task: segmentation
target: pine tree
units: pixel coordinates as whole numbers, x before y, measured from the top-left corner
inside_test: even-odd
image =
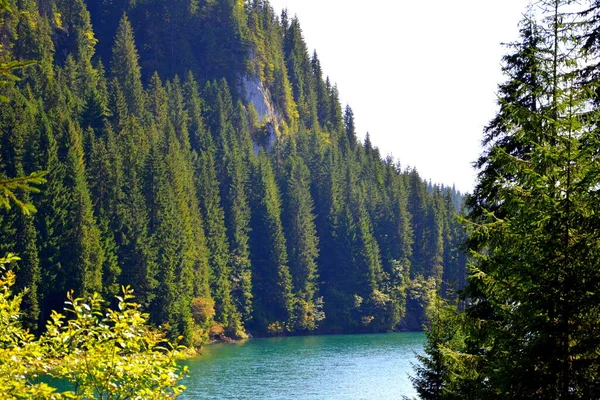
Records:
[[[202,101],[199,90],[199,86],[195,79],[193,74],[190,72],[184,85],[185,97],[186,104],[185,105],[187,113],[190,119],[189,123],[190,143],[192,150],[193,150],[199,153],[208,150],[213,144],[212,138],[205,125],[202,113]]]
[[[292,314],[293,297],[292,292],[292,280],[289,271],[285,239],[281,222],[281,213],[280,196],[275,181],[270,163],[264,152],[260,153],[253,174],[253,192],[251,248],[254,307],[254,318],[251,326],[260,331],[273,333],[290,331],[291,327],[287,326]],[[263,243],[270,243],[266,247]]]
[[[241,153],[235,149],[225,159],[226,171],[226,178],[223,182],[222,199],[225,211],[225,221],[230,248],[230,263],[232,271],[232,281],[231,286],[233,299],[237,309],[241,313],[243,320],[247,323],[253,316],[252,291],[252,271],[250,257],[250,248],[251,214],[249,202],[249,192],[247,188],[248,174],[243,162]]]
[[[40,307],[39,288],[41,277],[36,232],[32,213],[36,210],[31,201],[31,195],[23,190],[16,190],[7,192],[3,189],[4,203],[9,201],[9,192],[18,197],[20,203],[16,203],[18,207],[11,208],[9,203],[3,204],[0,220],[0,245],[3,250],[17,254],[20,259],[14,270],[18,273],[16,285],[21,289],[28,288],[24,295],[21,307],[24,313],[23,323],[26,327],[37,330]],[[35,100],[30,101],[13,88],[9,88],[5,91],[7,103],[0,112],[0,129],[2,133],[0,137],[0,172],[3,182],[7,182],[6,177],[26,177],[29,168],[28,161],[31,141],[35,139],[33,132],[36,127],[35,120],[37,109]]]
[[[202,221],[196,196],[191,165],[185,163],[185,153],[176,137],[175,128],[169,124],[153,148],[150,159],[154,191],[151,206],[150,224],[152,237],[156,247],[159,267],[157,273],[158,284],[155,297],[151,308],[153,319],[157,322],[168,322],[170,336],[183,335],[185,342],[191,345],[194,333],[192,305],[195,298],[211,299],[208,284],[208,260]]]
[[[215,320],[223,324],[226,328],[226,334],[238,337],[242,329],[238,313],[234,306],[231,296],[231,286],[230,279],[232,272],[229,264],[230,258],[224,218],[224,212],[220,204],[219,185],[216,175],[216,171],[212,154],[208,151],[199,156],[198,163],[198,195],[203,215],[205,232],[211,270],[211,289],[215,303]]]
[[[286,234],[287,250],[289,258],[289,266],[297,302],[295,309],[296,329],[303,330],[314,330],[320,317],[316,304],[317,278],[318,239],[315,226],[313,210],[313,201],[309,189],[310,177],[308,169],[300,157],[298,157],[293,149],[286,162],[284,179],[285,187],[282,192],[283,204],[282,223]],[[290,146],[296,145],[290,139]]]
[[[350,146],[353,150],[356,145],[356,133],[354,121],[354,114],[350,106],[347,105],[344,112],[344,129]]]
[[[65,128],[68,139],[68,148],[65,172],[65,186],[71,195],[68,211],[68,218],[65,235],[66,245],[65,252],[62,256],[65,271],[63,291],[73,289],[83,294],[102,291],[102,269],[105,257],[101,241],[101,234],[94,215],[89,190],[87,184],[83,153],[81,132],[68,121]]]
[[[111,76],[115,78],[123,93],[126,102],[128,113],[139,117],[144,116],[144,93],[141,80],[141,70],[138,62],[139,58],[135,43],[132,27],[126,14],[122,15],[115,38],[110,68]]]
[[[284,41],[284,51],[295,103],[297,103],[300,119],[306,128],[311,130],[320,131],[318,120],[317,105],[317,98],[312,66],[303,37],[298,18],[293,18],[285,32]]]
[[[323,79],[323,71],[320,62],[315,49],[311,61],[313,74],[316,85],[317,109],[319,125],[326,128],[331,122],[331,106],[328,100],[328,91],[324,80]]]
[[[538,12],[530,12],[522,23],[520,41],[511,45],[512,52],[504,58],[504,70],[509,80],[500,86],[500,110],[485,132],[486,149],[478,162],[479,172],[478,183],[469,201],[471,228],[470,248],[477,254],[466,292],[469,301],[462,321],[467,335],[463,346],[448,346],[448,359],[459,361],[452,372],[454,387],[474,398],[521,398],[554,399],[596,398],[599,394],[597,375],[599,361],[596,341],[598,302],[592,300],[590,288],[597,285],[599,278],[595,265],[598,256],[595,205],[597,174],[597,162],[592,154],[597,148],[597,139],[591,124],[596,113],[592,87],[576,82],[579,64],[583,58],[581,44],[574,33],[579,23],[566,2],[557,0],[539,4],[543,21],[537,21]]]

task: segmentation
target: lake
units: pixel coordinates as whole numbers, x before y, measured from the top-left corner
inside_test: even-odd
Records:
[[[292,399],[323,400],[378,400],[399,399],[403,396],[417,397],[407,375],[412,372],[411,362],[415,362],[415,352],[421,352],[425,339],[425,334],[409,332],[365,335],[333,335],[256,339],[233,344],[214,344],[201,349],[202,355],[185,361],[190,370],[190,375],[183,382],[189,389],[179,398],[216,400],[233,399],[279,400]]]

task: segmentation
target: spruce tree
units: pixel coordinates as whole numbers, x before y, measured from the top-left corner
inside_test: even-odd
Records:
[[[205,87],[203,93],[205,102],[204,115],[204,120],[212,136],[212,140],[215,150],[215,157],[218,159],[225,159],[232,143],[234,136],[232,118],[233,120],[233,102],[229,88],[226,81],[222,80],[221,82],[208,82]],[[223,172],[222,165],[219,165],[219,177],[223,177]]]
[[[124,285],[131,285],[135,292],[137,301],[144,307],[148,307],[155,297],[157,266],[156,250],[150,235],[151,226],[150,209],[147,204],[148,200],[144,195],[144,167],[142,154],[135,142],[134,132],[117,136],[108,126],[106,132],[108,160],[112,167],[109,171],[108,182],[106,186],[106,207],[118,247],[117,255],[122,266],[120,283]]]
[[[154,123],[156,125],[156,129],[160,131],[164,130],[168,121],[169,113],[168,95],[161,79],[156,72],[152,76],[148,88],[148,102],[147,104]]]
[[[242,330],[238,313],[232,301],[230,279],[232,274],[230,264],[230,252],[225,228],[224,213],[220,203],[219,184],[216,175],[216,171],[212,154],[208,151],[200,155],[197,162],[198,166],[198,195],[203,216],[207,247],[209,252],[209,262],[211,269],[211,289],[215,303],[215,320],[225,325],[227,335],[238,336]]]
[[[463,211],[457,212],[455,204],[453,200],[451,191],[448,189],[443,199],[445,204],[443,241],[443,258],[442,297],[448,298],[457,296],[458,292],[463,289],[466,284],[466,253],[462,250],[467,238],[466,233],[460,222],[460,218]]]
[[[436,400],[443,399],[454,400],[465,399],[469,400],[478,398],[470,386],[457,385],[457,381],[467,378],[472,378],[476,372],[465,367],[470,365],[462,360],[458,361],[447,356],[447,351],[465,351],[465,331],[461,314],[457,312],[457,308],[455,304],[447,302],[439,296],[434,296],[428,308],[428,325],[425,330],[427,341],[421,354],[417,355],[417,364],[413,366],[415,375],[410,378],[421,399],[426,400]]]
[[[308,129],[316,131],[320,130],[318,121],[317,104],[317,99],[314,76],[311,63],[300,25],[299,21],[295,16],[292,20],[285,32],[284,39],[284,52],[286,59],[287,69],[290,75],[290,82],[293,90],[294,100],[298,107],[300,119],[304,126]]]
[[[232,281],[231,286],[233,299],[237,309],[241,314],[244,321],[249,321],[253,316],[252,273],[250,254],[251,213],[249,204],[248,175],[242,156],[238,150],[234,149],[225,160],[226,170],[226,178],[223,182],[222,201],[225,211],[225,221],[230,250],[230,263],[232,271]]]
[[[468,203],[471,234],[469,245],[476,257],[465,295],[469,299],[462,323],[468,335],[463,344],[456,346],[446,343],[448,360],[458,361],[450,371],[454,387],[473,398],[587,399],[599,397],[597,328],[598,302],[591,299],[600,278],[596,267],[599,253],[597,243],[598,232],[595,213],[598,162],[594,154],[598,144],[594,126],[595,114],[593,86],[577,83],[578,69],[584,58],[576,30],[580,23],[567,2],[555,0],[538,4],[540,11],[530,12],[521,24],[521,39],[510,46],[511,53],[504,57],[504,70],[509,79],[499,87],[499,112],[486,129],[484,140],[486,148],[477,165],[479,169],[478,183]]]
[[[0,245],[3,251],[12,252],[18,255],[20,259],[16,266],[17,278],[17,287],[21,289],[28,288],[24,295],[23,301],[21,306],[24,312],[24,325],[37,331],[40,308],[39,287],[41,280],[39,253],[37,245],[37,234],[32,213],[36,206],[25,206],[31,203],[31,194],[18,190],[12,194],[19,196],[23,209],[19,207],[10,208],[2,207],[2,214],[0,218]],[[9,88],[5,91],[8,104],[3,105],[0,115],[0,129],[2,133],[0,137],[0,174],[2,178],[26,176],[26,168],[35,166],[29,164],[32,141],[36,140],[34,132],[36,128],[35,119],[37,111],[37,105],[35,100],[28,100],[14,88]],[[3,191],[4,201],[8,201],[7,192]]]
[[[292,293],[292,281],[289,270],[286,243],[281,222],[281,204],[279,192],[275,182],[271,165],[265,153],[261,152],[254,167],[253,176],[253,193],[251,247],[252,270],[254,306],[254,318],[251,326],[260,331],[274,333],[291,331],[289,324],[292,313],[293,298]]]
[[[191,165],[185,165],[185,154],[177,139],[174,127],[170,123],[161,135],[158,141],[152,149],[151,166],[155,192],[152,198],[151,228],[152,238],[156,246],[158,263],[156,296],[151,309],[155,322],[167,322],[169,326],[169,334],[174,337],[182,334],[186,343],[192,344],[194,332],[192,306],[194,298],[210,299],[210,292],[208,286],[208,258],[202,220],[196,196]]]
[[[202,113],[202,100],[200,96],[199,86],[191,71],[188,73],[187,79],[184,85],[185,101],[185,108],[190,119],[189,123],[190,145],[193,150],[199,153],[208,150],[213,144],[212,136],[211,136],[206,127]]]
[[[317,260],[319,250],[313,211],[313,202],[309,187],[310,179],[309,171],[301,158],[292,151],[286,162],[284,179],[285,187],[282,192],[283,204],[282,222],[286,237],[289,266],[297,302],[295,308],[296,330],[312,330],[316,328],[320,315],[316,303],[317,279]],[[296,146],[291,141],[290,146]]]
[[[342,111],[337,84],[330,88],[329,96],[331,115],[331,126],[330,130],[335,136],[339,136],[343,135],[344,131],[344,119],[342,113]]]
[[[413,229],[414,235],[411,264],[412,264],[411,275],[413,279],[417,274],[426,275],[428,268],[425,262],[427,226],[427,215],[428,209],[426,188],[414,167],[409,174],[409,193],[407,206],[411,216],[411,225]]]
[[[123,93],[129,114],[134,115],[139,117],[144,115],[144,93],[141,80],[141,70],[139,64],[139,58],[135,43],[133,31],[127,15],[123,14],[120,21],[114,41],[110,66],[111,76],[115,78]]]
[[[328,94],[327,88],[323,76],[323,71],[315,49],[311,60],[312,70],[316,86],[317,108],[318,120],[321,127],[327,127],[331,120],[331,103],[327,100]]]
[[[92,203],[86,179],[86,172],[83,158],[82,133],[72,123],[67,122],[65,127],[68,138],[68,147],[65,174],[65,187],[70,193],[66,231],[64,233],[67,246],[63,255],[64,275],[64,283],[63,290],[73,289],[83,294],[102,291],[102,270],[105,259],[103,248],[101,244],[101,233],[98,227],[96,219],[93,213]]]
[[[354,114],[350,106],[347,105],[344,112],[344,129],[349,142],[352,149],[356,146],[356,133],[354,121]]]
[[[324,155],[322,160],[313,159],[311,163],[314,173],[322,173],[322,180],[313,190],[317,193],[316,210],[316,226],[320,244],[319,267],[319,273],[321,284],[321,292],[324,298],[324,310],[327,317],[324,324],[328,330],[338,332],[344,330],[344,324],[352,318],[345,313],[351,308],[346,305],[352,302],[341,290],[344,275],[342,268],[350,266],[350,261],[339,256],[345,257],[349,254],[344,246],[345,242],[340,242],[340,231],[342,227],[342,209],[344,202],[342,190],[343,181],[340,158],[340,154],[329,149]],[[319,152],[319,142],[317,136],[312,134],[314,152]],[[313,182],[317,180],[313,177]]]
[[[93,72],[95,79],[86,86],[86,92],[84,96],[84,105],[81,116],[81,126],[85,129],[90,127],[96,132],[100,132],[103,128],[106,120],[110,114],[109,105],[108,84],[106,80],[105,71],[102,62],[98,62],[98,64]]]
[[[183,89],[179,77],[176,75],[172,82],[167,84],[167,91],[170,121],[174,126],[176,135],[182,149],[184,157],[189,157],[191,148],[190,141],[190,135],[188,129],[189,115],[186,109],[185,109]],[[187,159],[186,161],[190,162],[191,160]]]

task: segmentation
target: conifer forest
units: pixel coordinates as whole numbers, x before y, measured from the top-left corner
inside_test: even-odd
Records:
[[[473,163],[478,176],[471,195],[421,178],[417,170],[381,152],[363,132],[357,132],[352,107],[341,103],[334,77],[325,76],[316,51],[309,52],[298,17],[274,9],[267,0],[0,0],[0,370],[18,374],[25,388],[42,389],[27,382],[30,372],[18,370],[17,358],[1,356],[28,346],[31,366],[40,342],[50,363],[60,363],[64,342],[73,342],[73,333],[95,335],[97,349],[152,365],[154,384],[119,377],[121,389],[155,398],[174,397],[185,388],[178,384],[187,371],[176,364],[180,347],[161,347],[164,338],[189,349],[216,340],[226,341],[256,337],[425,330],[427,340],[410,379],[422,400],[455,399],[600,399],[600,0],[533,0],[523,12],[517,40],[506,44],[497,96],[497,112],[482,132],[482,155]],[[0,395],[9,391],[12,379],[0,377]],[[130,343],[128,324],[138,328]],[[98,351],[100,371],[106,355]],[[134,373],[144,378],[144,367]],[[66,306],[69,316],[58,315]]]
[[[152,323],[187,345],[200,345],[210,339],[293,334],[375,332],[422,329],[429,300],[440,289],[446,296],[466,283],[466,256],[460,245],[466,237],[456,217],[465,201],[455,189],[423,181],[415,169],[404,167],[373,146],[368,135],[362,141],[355,129],[352,108],[340,104],[337,86],[322,71],[317,53],[309,54],[298,19],[274,11],[267,1],[213,0],[160,1],[10,0],[0,15],[1,62],[25,62],[5,76],[0,89],[0,178],[7,180],[42,172],[46,182],[33,191],[17,190],[17,198],[32,211],[23,213],[6,195],[7,208],[0,210],[0,250],[17,254],[16,290],[27,288],[22,302],[23,322],[34,332],[42,332],[53,310],[62,310],[69,289],[82,296],[96,292],[110,300],[127,284]]]

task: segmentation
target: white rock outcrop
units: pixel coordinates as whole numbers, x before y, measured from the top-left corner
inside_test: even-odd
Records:
[[[257,112],[260,124],[265,124],[267,131],[267,136],[265,141],[261,144],[254,142],[254,148],[255,154],[259,152],[262,144],[268,152],[273,146],[277,139],[277,133],[279,120],[280,116],[275,109],[270,92],[264,85],[258,76],[254,75],[246,75],[241,78],[241,92],[246,102],[251,103]]]
[[[247,102],[252,103],[258,114],[260,123],[267,122],[275,123],[277,120],[277,114],[274,108],[270,92],[264,85],[257,75],[249,76],[247,75],[241,78],[242,91],[243,95]]]

